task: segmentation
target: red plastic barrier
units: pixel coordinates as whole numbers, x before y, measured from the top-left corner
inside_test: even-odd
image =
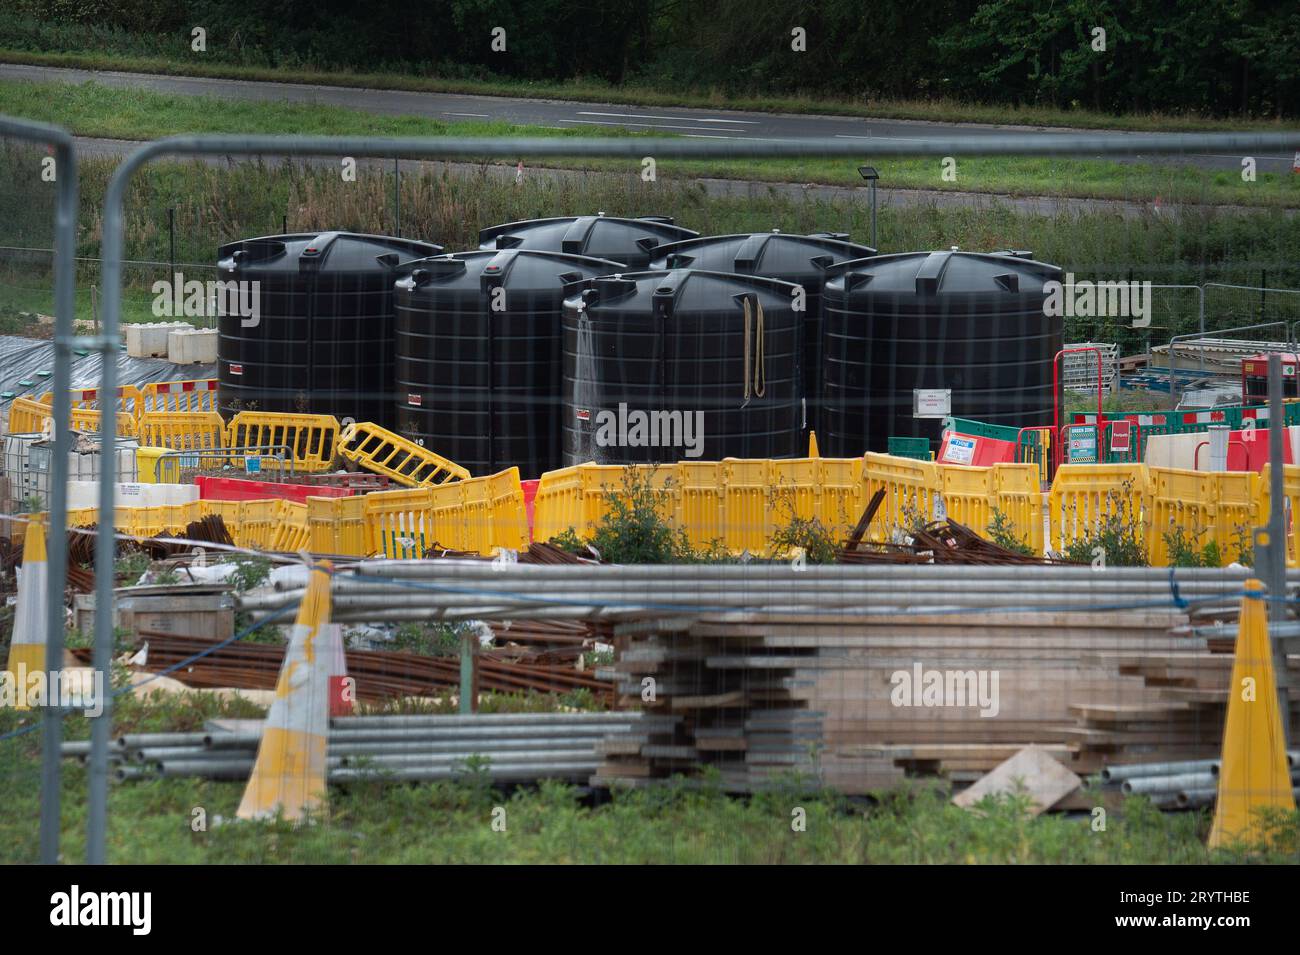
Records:
[[[200,499],[236,501],[267,499],[286,499],[304,504],[308,496],[334,498],[351,496],[354,492],[349,488],[320,485],[294,484],[209,476],[199,476],[194,480],[200,491]]]
[[[939,454],[935,463],[952,464],[984,467],[999,463],[1016,463],[1016,443],[987,437],[967,435],[956,432],[945,432]]]
[[[1269,462],[1270,448],[1269,432],[1265,429],[1258,429],[1251,431],[1237,430],[1230,432],[1230,436],[1227,455],[1227,467],[1229,471],[1247,471],[1260,472],[1265,464]],[[1293,459],[1289,429],[1284,429],[1283,434],[1284,464],[1293,464]],[[1202,449],[1201,461],[1205,461],[1206,449]]]
[[[520,481],[522,488],[527,521],[529,541],[532,540],[534,517],[534,500],[541,479]]]

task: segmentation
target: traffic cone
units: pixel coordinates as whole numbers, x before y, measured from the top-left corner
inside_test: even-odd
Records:
[[[1251,579],[1244,584],[1248,594],[1242,600],[1223,742],[1215,819],[1207,844],[1212,849],[1232,844],[1257,842],[1262,832],[1257,810],[1266,807],[1295,810],[1276,687],[1271,647],[1261,581]]]
[[[815,431],[809,431],[809,441],[808,458],[818,458],[820,455]]]
[[[27,701],[25,689],[30,675],[44,672],[46,667],[45,654],[48,629],[46,608],[48,571],[44,526],[39,517],[33,517],[27,527],[17,589],[17,599],[11,644],[5,670],[10,673],[16,693],[15,709],[26,710],[31,708]]]
[[[329,564],[323,562],[313,567],[290,639],[252,773],[236,815],[242,819],[266,818],[280,811],[285,819],[297,821],[326,801],[329,682],[335,662],[329,619],[330,607]]]

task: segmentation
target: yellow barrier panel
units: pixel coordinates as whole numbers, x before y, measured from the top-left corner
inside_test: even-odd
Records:
[[[380,553],[389,558],[421,558],[435,542],[431,516],[432,490],[427,488],[397,491],[375,492],[364,496],[368,534],[368,548],[373,553]],[[439,542],[448,547],[455,546],[449,542]]]
[[[140,443],[145,446],[166,448],[178,451],[222,450],[224,444],[226,426],[219,414],[212,412],[146,412],[140,416],[137,428]]]
[[[567,468],[543,473],[539,481],[534,500],[533,539],[539,541],[546,541],[571,529],[580,535],[586,534],[582,512],[582,475],[579,467],[573,466]]]
[[[409,487],[433,486],[471,477],[468,470],[433,452],[373,423],[350,423],[338,440],[338,453],[346,459],[373,472],[387,476],[398,484]]]
[[[1284,525],[1287,529],[1287,566],[1300,566],[1300,465],[1284,465],[1283,479],[1284,509]],[[1257,495],[1258,505],[1258,526],[1266,526],[1271,516],[1271,479],[1270,474],[1271,464],[1266,464],[1260,475]]]
[[[52,416],[52,407],[25,396],[13,399],[8,412],[8,433],[13,434],[34,434],[42,432],[45,427],[45,421]]]
[[[776,526],[777,516],[771,506],[771,462],[764,460],[725,459],[719,463],[724,497],[724,544],[731,552],[746,551],[758,555],[765,555],[769,550],[772,533]],[[790,519],[783,515],[785,524]]]
[[[1144,464],[1082,464],[1078,465],[1063,465],[1057,471],[1049,497],[1052,546],[1063,550],[1076,540],[1092,535],[1107,517],[1113,515],[1134,528],[1135,538],[1145,550],[1146,540],[1142,529],[1148,523],[1149,475]]]
[[[1253,549],[1252,541],[1254,528],[1263,524],[1263,510],[1260,505],[1260,475],[1252,472],[1223,472],[1216,475],[1218,484],[1217,501],[1217,526],[1213,531],[1224,565],[1240,560],[1245,550],[1249,554]],[[1297,493],[1300,494],[1300,472],[1296,475]]]
[[[331,415],[296,415],[243,411],[235,415],[228,424],[226,435],[226,447],[233,449],[244,448],[257,448],[268,449],[257,453],[263,454],[262,466],[266,469],[280,468],[280,462],[271,456],[277,453],[273,448],[288,447],[296,471],[315,472],[330,470],[333,465],[339,430],[338,420]]]
[[[148,383],[140,388],[140,397],[135,406],[139,415],[147,413],[214,413],[218,411],[217,400],[217,379],[191,380]]]
[[[1147,550],[1149,562],[1154,566],[1170,565],[1170,542],[1180,537],[1183,544],[1198,553],[1216,535],[1218,523],[1217,514],[1217,479],[1213,473],[1181,469],[1150,467],[1149,471],[1150,483],[1150,523],[1147,529]]]
[[[676,472],[679,500],[678,506],[679,526],[684,528],[688,542],[693,548],[706,550],[721,542],[725,547],[726,497],[721,478],[722,464],[718,462],[678,462]]]
[[[77,431],[98,433],[100,429],[100,411],[96,409],[74,408],[71,413],[71,424],[73,429]],[[116,434],[121,437],[136,437],[136,420],[130,412],[115,412],[116,420]]]
[[[306,545],[311,552],[320,554],[363,557],[371,555],[366,540],[365,501],[363,495],[343,498],[308,497],[306,502],[307,510],[308,540]]]
[[[125,385],[116,389],[117,397],[115,411],[128,413],[133,417],[137,416],[142,405],[141,391],[134,385]],[[99,389],[89,389],[74,389],[70,390],[71,409],[98,410],[101,406]],[[53,407],[53,392],[46,392],[39,398],[40,402]]]
[[[845,539],[856,525],[866,505],[864,494],[864,463],[862,458],[818,459],[819,469],[817,478],[819,495],[816,517],[827,529],[845,528]]]
[[[1008,529],[1016,539],[1027,545],[1036,554],[1042,554],[1044,550],[1043,495],[1040,482],[1040,470],[1037,464],[999,464],[993,466],[994,496],[994,507],[1004,515]],[[982,535],[987,536],[987,529],[978,529]]]
[[[925,523],[937,518],[936,505],[941,493],[940,478],[935,463],[868,452],[864,457],[864,495],[867,502],[882,487],[887,492],[867,532],[867,539],[878,542],[887,541],[896,529],[906,530],[918,523]]]
[[[280,500],[276,512],[276,523],[270,540],[270,549],[275,551],[295,553],[308,547],[310,535],[308,524],[308,509],[306,504],[288,500]]]
[[[519,550],[527,545],[527,529],[522,490],[517,467],[496,474],[428,488],[372,493],[363,497],[367,529],[367,546],[371,553],[381,553],[390,558],[419,558],[434,546],[490,554],[497,548]]]
[[[943,465],[937,467],[945,515],[983,537],[988,537],[988,527],[992,524],[995,492],[993,467],[973,467],[957,465]]]

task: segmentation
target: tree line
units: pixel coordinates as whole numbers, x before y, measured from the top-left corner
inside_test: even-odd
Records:
[[[1118,112],[1149,111],[1289,118],[1300,108],[1300,5],[1293,0],[1040,0],[872,0],[488,0],[257,0],[11,0],[11,12],[0,17],[0,46],[72,43],[78,31],[119,52],[189,53],[190,29],[203,26],[212,58],[257,65],[544,81],[584,79],[678,91],[710,90],[729,95],[961,100],[990,104],[1042,105]]]

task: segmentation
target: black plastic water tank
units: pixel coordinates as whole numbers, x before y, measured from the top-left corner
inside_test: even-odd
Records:
[[[793,286],[773,279],[686,269],[649,271],[594,279],[581,284],[564,302],[563,452],[565,465],[594,461],[611,464],[714,460],[726,457],[767,458],[793,457],[804,453],[800,437],[801,384],[796,370],[800,325],[791,305]]]
[[[670,217],[649,216],[634,218],[609,217],[600,212],[596,215],[540,219],[503,224],[480,230],[480,249],[527,249],[596,257],[618,262],[630,269],[648,268],[656,249],[663,244],[696,237],[699,233],[675,225]]]
[[[440,246],[407,239],[339,232],[282,235],[243,240],[219,247],[218,280],[257,283],[250,301],[259,307],[255,320],[225,309],[218,319],[219,408],[226,417],[241,410],[328,414],[391,427],[394,419],[392,385],[394,342],[393,284],[399,262],[437,254]]]
[[[978,254],[953,250],[886,255],[836,266],[824,290],[824,333],[825,371],[820,449],[825,456],[845,457],[886,450],[889,436],[927,437],[936,451],[943,421],[913,418],[914,389],[950,389],[952,416],[1017,427],[1051,425],[1053,404],[1053,360],[1063,343],[1063,318],[1044,315],[1044,283],[1062,278],[1059,267],[1032,260],[1027,253]]]
[[[826,233],[807,235],[772,232],[702,237],[673,243],[657,249],[651,268],[696,268],[713,271],[764,276],[795,284],[803,290],[801,322],[803,329],[800,364],[805,404],[805,421],[808,428],[817,429],[823,364],[821,352],[821,311],[822,289],[829,268],[842,262],[874,256],[877,250],[850,242],[848,234]]]
[[[566,285],[623,269],[619,263],[589,257],[513,249],[456,253],[407,263],[396,285],[396,368],[398,432],[480,475],[517,465],[526,479],[560,466],[559,408],[561,399],[560,320]]]

